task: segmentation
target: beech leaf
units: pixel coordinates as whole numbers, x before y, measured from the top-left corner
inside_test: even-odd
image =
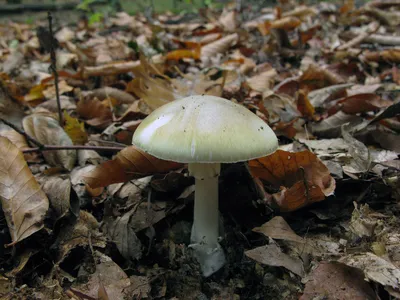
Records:
[[[125,182],[133,179],[147,176],[154,173],[161,173],[176,169],[183,165],[179,163],[162,160],[148,154],[139,149],[134,146],[130,146],[119,152],[114,159],[104,162],[85,175],[85,180],[92,188],[103,187],[114,183]]]
[[[293,211],[312,203],[324,200],[326,196],[333,194],[335,187],[335,181],[329,173],[328,169],[317,157],[317,156],[308,150],[296,153],[279,150],[269,156],[249,161],[249,168],[252,175],[256,178],[262,179],[282,189],[279,193],[272,194],[276,203],[281,211]]]
[[[36,114],[27,116],[23,120],[23,126],[26,133],[41,143],[48,145],[71,146],[73,145],[72,141],[68,135],[55,119],[47,116]],[[75,150],[59,150],[57,151],[44,151],[43,156],[48,163],[54,166],[61,166],[70,171],[74,167],[77,155]]]
[[[32,174],[25,161],[22,153],[17,147],[6,138],[0,136],[0,197],[4,213],[9,229],[12,240],[14,244],[28,237],[43,228],[43,221],[49,206],[49,201]]]

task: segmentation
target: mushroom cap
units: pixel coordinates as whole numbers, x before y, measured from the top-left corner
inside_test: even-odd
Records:
[[[158,108],[145,118],[135,131],[133,138],[133,144],[151,155],[161,159],[184,163],[230,163],[248,160],[268,155],[275,151],[278,146],[278,141],[276,136],[269,126],[260,118],[243,106],[222,98],[208,95],[196,95],[171,102]]]

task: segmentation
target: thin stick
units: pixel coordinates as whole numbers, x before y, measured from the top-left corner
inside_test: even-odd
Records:
[[[56,67],[56,56],[54,46],[54,39],[52,25],[52,16],[50,10],[48,13],[48,18],[50,37],[50,48],[51,64],[50,68],[53,74],[54,78],[55,87],[56,93],[56,97],[57,105],[58,109],[59,123],[62,128],[63,124],[63,119],[60,100],[59,92],[58,79],[58,73]]]
[[[29,153],[42,151],[46,151],[67,150],[87,150],[106,151],[113,151],[117,152],[120,151],[126,147],[121,147],[101,146],[80,145],[63,146],[61,145],[42,145],[42,147],[32,148],[28,148],[21,151],[24,153]]]
[[[29,141],[38,146],[38,149],[40,149],[44,147],[44,145],[30,136],[25,132],[17,127],[11,123],[1,118],[0,119],[1,123],[2,122],[16,131],[20,134],[24,136]]]

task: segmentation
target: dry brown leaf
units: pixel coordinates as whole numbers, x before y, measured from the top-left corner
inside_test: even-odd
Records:
[[[339,107],[344,113],[351,114],[355,114],[364,112],[373,111],[382,108],[388,107],[393,103],[390,101],[381,98],[379,95],[371,93],[367,93],[365,94],[358,94],[351,96],[347,97],[344,99],[338,102]]]
[[[57,120],[47,116],[37,114],[33,114],[23,118],[23,126],[26,133],[41,143],[47,145],[72,146],[73,144],[71,139],[60,125]],[[76,160],[76,150],[58,150],[56,151],[44,151],[43,155],[48,163],[54,166],[61,166],[70,171],[74,167]]]
[[[294,232],[287,223],[284,218],[280,216],[276,216],[266,223],[259,227],[255,227],[252,231],[264,234],[265,236],[270,237],[274,239],[280,239],[305,244],[305,240]]]
[[[267,245],[255,248],[251,250],[245,251],[245,255],[254,260],[262,264],[270,266],[284,267],[297,275],[301,277],[305,275],[303,264],[300,258],[295,258],[283,253],[281,249],[276,245],[276,244],[272,243]]]
[[[73,87],[68,85],[66,81],[64,80],[62,80],[58,83],[59,95],[70,92],[73,90]],[[55,85],[51,85],[42,91],[43,94],[45,98],[50,99],[54,97],[56,97],[56,90]]]
[[[218,54],[222,54],[226,52],[227,50],[238,42],[239,38],[238,34],[234,33],[233,33],[213,42],[210,43],[206,45],[201,48],[201,59],[207,59],[213,57]]]
[[[116,62],[98,66],[85,66],[83,70],[83,78],[86,78],[94,76],[106,76],[122,74],[126,73],[131,71],[139,65],[140,65],[140,61],[132,61],[130,62]]]
[[[282,15],[282,17],[291,17],[289,16],[297,17],[301,19],[303,19],[309,16],[313,16],[317,14],[317,10],[315,8],[306,6],[300,6],[290,11],[284,12]]]
[[[129,92],[133,93],[144,101],[153,110],[163,105],[180,97],[174,90],[170,79],[162,74],[156,65],[147,62],[145,58],[141,55],[141,64],[132,72],[135,74],[135,78],[130,82],[128,84],[126,90]]]
[[[104,128],[108,126],[112,121],[112,115],[111,108],[100,101],[96,98],[93,98],[89,96],[86,96],[81,98],[77,104],[77,108],[76,111],[82,118],[87,119],[86,123],[90,125],[95,127]]]
[[[342,83],[344,83],[344,79],[340,77],[340,76],[325,68],[321,68],[321,67],[314,64],[310,64],[308,68],[298,79],[300,83],[300,88],[308,90],[308,91]]]
[[[181,167],[182,164],[163,160],[156,158],[140,150],[134,146],[130,146],[118,153],[114,159],[103,163],[90,172],[85,175],[85,181],[93,188],[107,186],[114,183],[125,182],[129,180],[146,176],[150,174],[166,172]]]
[[[271,69],[258,74],[257,74],[247,79],[247,83],[252,90],[259,92],[263,92],[272,88],[274,84],[275,78],[277,75],[277,73],[275,69]]]
[[[219,19],[218,22],[221,24],[225,31],[234,32],[238,25],[237,22],[237,14],[235,10],[232,10],[232,11],[222,14]]]
[[[315,109],[308,98],[307,92],[306,92],[303,90],[299,90],[297,97],[297,108],[302,115],[307,118],[312,119],[314,115],[315,111]]]
[[[92,274],[87,274],[88,278],[88,282],[84,283],[76,282],[74,284],[70,289],[71,293],[78,295],[74,297],[78,299],[85,295],[85,299],[96,299],[100,300],[117,299],[126,299],[132,295],[131,286],[131,281],[122,269],[109,257],[98,251],[93,252],[95,254],[97,263],[95,267],[95,272]],[[82,264],[81,269],[86,268]],[[79,272],[86,272],[82,270]]]
[[[21,150],[24,149],[29,148],[29,146],[27,142],[25,137],[16,131],[14,130],[6,130],[4,131],[0,131],[0,136],[2,136],[6,138],[12,142],[17,148]]]
[[[43,222],[49,206],[49,201],[32,174],[26,163],[22,154],[18,148],[5,137],[0,137],[0,196],[3,210],[9,229],[12,240],[14,244],[28,237],[44,227]]]
[[[124,258],[128,260],[139,260],[142,256],[142,246],[141,242],[135,233],[135,228],[132,226],[131,221],[133,214],[137,213],[137,209],[133,209],[126,213],[121,216],[113,217],[104,217],[104,225],[103,230],[107,235],[116,245],[119,251]]]
[[[281,211],[293,211],[312,203],[324,200],[326,196],[332,195],[335,189],[335,181],[331,176],[327,167],[310,151],[292,152],[277,150],[275,153],[269,156],[249,161],[249,168],[253,177],[262,179],[276,186],[281,188],[281,191],[273,195],[275,202]]]
[[[110,98],[115,99],[118,103],[129,104],[130,104],[136,101],[137,99],[133,96],[125,91],[118,89],[110,87],[106,87],[97,89],[91,91],[85,95],[90,95],[99,99],[100,100],[108,99]]]
[[[50,205],[55,214],[55,218],[56,220],[66,215],[70,210],[75,216],[79,216],[79,201],[76,195],[70,193],[74,193],[71,187],[71,181],[68,179],[63,179],[57,176],[53,176],[47,177],[47,176],[41,179],[44,183],[42,185],[43,190],[46,194],[50,202]]]
[[[360,299],[371,300],[376,299],[375,293],[369,284],[364,279],[363,273],[358,269],[346,266],[345,264],[335,263],[321,262],[311,275],[305,286],[303,294],[300,298],[300,300],[310,300],[315,299],[323,295],[328,298],[345,299]]]

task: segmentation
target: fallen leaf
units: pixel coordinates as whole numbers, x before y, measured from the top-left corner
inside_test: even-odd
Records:
[[[322,68],[314,64],[310,64],[307,70],[299,77],[300,87],[301,89],[305,89],[309,91],[326,87],[331,85],[335,85],[344,83],[344,79],[340,77],[340,76],[325,68]]]
[[[81,98],[77,104],[77,108],[76,111],[82,118],[87,119],[86,123],[92,126],[102,128],[106,128],[112,121],[112,115],[111,108],[100,101],[96,98],[93,98],[89,96],[86,96]]]
[[[56,262],[59,264],[65,260],[68,256],[72,250],[78,247],[85,247],[89,252],[89,247],[105,248],[106,244],[106,237],[99,231],[100,225],[94,217],[88,212],[82,210],[79,212],[79,216],[77,222],[72,222],[65,225],[57,236],[57,240],[55,244],[58,248],[58,254]]]
[[[281,211],[293,211],[312,203],[324,200],[326,196],[332,195],[335,189],[335,181],[331,176],[327,167],[314,154],[309,151],[295,152],[296,153],[277,150],[274,154],[254,160],[249,161],[249,169],[253,177],[262,179],[272,184],[277,187],[281,187],[281,191],[273,195],[277,205]]]
[[[58,83],[59,95],[70,92],[73,90],[73,87],[68,85],[66,81],[64,80],[62,80]],[[56,97],[56,90],[55,85],[50,85],[52,86],[48,87],[42,91],[43,94],[45,98],[50,99],[54,97]]]
[[[228,50],[231,47],[238,42],[239,37],[237,33],[233,33],[213,42],[210,43],[206,45],[201,48],[201,58],[202,60],[207,59],[213,57],[218,54],[222,54]]]
[[[27,95],[24,96],[24,101],[28,102],[39,101],[44,100],[45,97],[43,92],[46,88],[46,86],[42,84],[40,84],[31,88]]]
[[[363,143],[356,139],[351,135],[349,131],[351,127],[348,125],[342,125],[342,134],[343,138],[348,146],[348,152],[352,159],[349,165],[343,167],[343,170],[348,173],[363,173],[368,171],[370,167],[371,163],[371,159],[369,150]]]
[[[303,277],[305,273],[302,261],[298,258],[294,258],[282,252],[282,250],[274,243],[268,245],[262,246],[251,250],[245,251],[245,255],[254,260],[262,264],[270,266],[283,267],[297,275]]]
[[[365,253],[357,254],[349,254],[339,259],[339,262],[343,263],[351,267],[357,268],[364,272],[364,275],[367,279],[380,284],[387,288],[391,288],[395,291],[400,292],[400,270],[389,261],[377,256],[369,251]]]
[[[114,159],[103,163],[90,172],[85,175],[85,181],[93,188],[106,186],[113,183],[124,182],[137,178],[148,176],[150,174],[166,172],[180,167],[183,165],[178,163],[162,160],[154,157],[133,146],[130,146],[119,152]]]
[[[129,290],[131,283],[127,275],[112,259],[99,251],[95,251],[94,254],[98,261],[96,265],[96,271],[92,274],[87,274],[88,278],[88,283],[82,283],[76,282],[70,289],[73,293],[77,293],[77,295],[85,295],[85,298],[90,299],[97,299],[101,300],[112,299],[126,299],[126,297],[131,296],[131,291]],[[83,264],[80,268],[82,273],[87,273]],[[99,294],[103,296],[103,298],[99,298]],[[102,287],[105,292],[101,293]]]
[[[260,227],[256,227],[252,229],[252,231],[264,234],[266,236],[275,239],[279,239],[291,241],[304,244],[305,240],[294,232],[287,223],[284,218],[280,216],[276,216],[266,223]]]
[[[271,69],[258,74],[257,74],[247,79],[246,81],[250,88],[253,90],[261,93],[272,88],[275,78],[277,75],[277,73],[275,69]]]
[[[65,110],[64,113],[64,119],[65,123],[64,128],[65,131],[71,139],[73,143],[78,145],[82,145],[86,143],[88,139],[88,136],[85,130],[84,124],[83,122],[79,122],[79,120],[70,116]]]
[[[33,114],[23,118],[23,126],[26,133],[38,141],[43,144],[49,145],[68,146],[72,146],[73,144],[70,138],[56,120],[50,117],[37,114]],[[74,167],[76,160],[76,150],[58,150],[56,151],[44,151],[43,155],[48,163],[54,166],[61,166],[70,171]]]
[[[74,216],[78,217],[79,213],[79,199],[72,193],[76,193],[71,189],[71,183],[69,179],[63,179],[59,177],[55,176],[47,176],[42,179],[43,183],[42,188],[46,194],[50,202],[50,206],[55,214],[55,219],[57,220],[63,217],[70,211]]]
[[[3,211],[8,225],[13,244],[15,244],[43,228],[43,222],[49,206],[48,200],[45,194],[41,189],[28,167],[20,150],[6,138],[0,137],[0,195]]]
[[[83,95],[94,97],[100,99],[98,100],[110,99],[110,98],[114,99],[118,102],[116,103],[131,104],[138,100],[133,96],[127,92],[122,90],[110,87],[106,87],[102,88],[96,89],[85,94]]]
[[[137,260],[141,258],[142,254],[142,245],[135,233],[135,230],[130,222],[133,214],[137,213],[135,209],[132,210],[124,214],[120,217],[115,217],[109,216],[104,218],[104,230],[107,235],[116,245],[119,251],[124,258],[130,260]]]
[[[374,291],[371,287],[364,279],[364,275],[360,270],[338,263],[321,262],[316,269],[314,269],[304,288],[303,294],[300,298],[300,300],[311,300],[322,296],[328,299],[332,298],[339,299],[365,299],[372,300],[377,298]]]
[[[349,114],[355,114],[360,113],[377,110],[377,109],[389,107],[393,103],[390,101],[382,99],[379,95],[370,93],[371,94],[359,94],[347,97],[339,101],[338,105],[343,112]]]
[[[308,118],[311,119],[314,117],[315,109],[308,98],[307,94],[304,90],[300,90],[298,93],[297,100],[297,108],[303,116]]]
[[[171,60],[178,61],[185,58],[190,58],[196,60],[200,59],[201,49],[201,47],[196,48],[198,49],[180,49],[171,51],[166,54],[166,58],[167,60]]]

